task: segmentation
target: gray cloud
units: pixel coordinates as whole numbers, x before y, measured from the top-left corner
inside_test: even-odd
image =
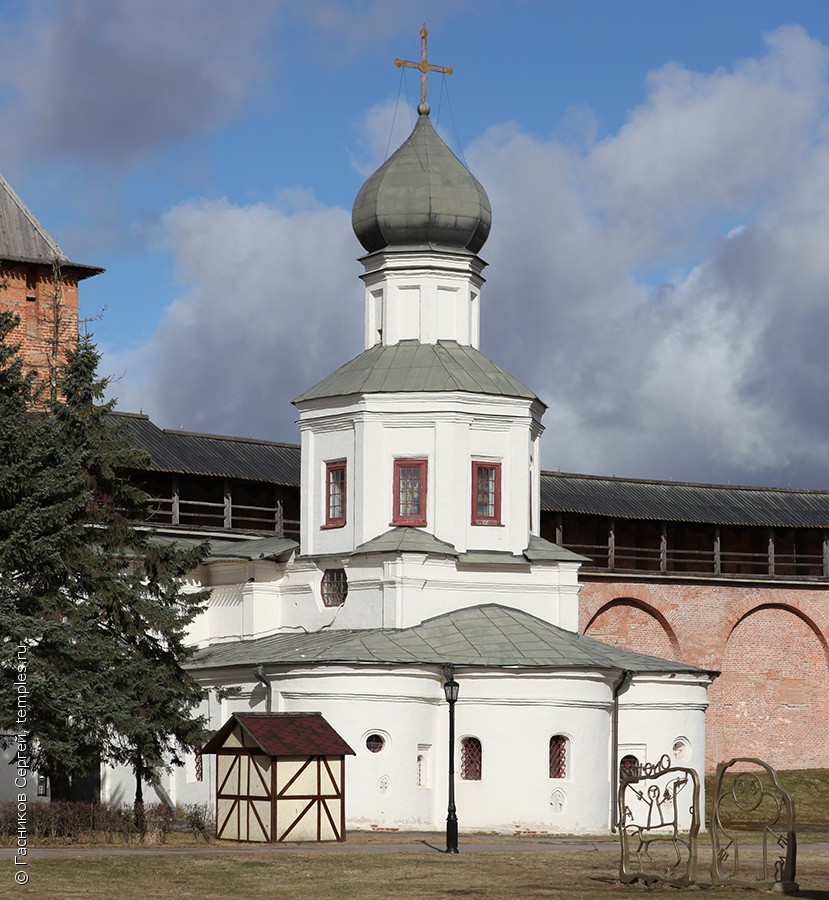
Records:
[[[15,129],[5,129],[1,144],[5,157],[24,155],[53,159],[81,161],[84,165],[106,163],[122,166],[164,143],[203,134],[239,110],[250,88],[264,70],[261,42],[278,5],[264,0],[246,0],[244,15],[228,15],[227,5],[213,0],[144,0],[117,4],[107,0],[75,0],[71,3],[42,3],[33,5],[22,19],[7,22],[0,43],[0,79],[8,99],[7,120],[15,122]]]

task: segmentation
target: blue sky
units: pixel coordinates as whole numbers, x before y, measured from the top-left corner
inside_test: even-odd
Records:
[[[362,350],[362,294],[349,208],[364,178],[406,137],[419,88],[416,73],[395,68],[394,57],[417,58],[420,22],[429,24],[430,60],[456,72],[430,84],[433,122],[487,188],[495,211],[484,294],[482,350],[535,389],[548,405],[543,462],[549,468],[631,476],[829,488],[828,354],[829,308],[829,5],[821,0],[514,0],[395,2],[160,0],[0,1],[0,102],[7,125],[0,136],[0,170],[71,258],[108,269],[82,286],[82,313],[91,323],[122,408],[143,409],[164,426],[296,441],[292,397]]]

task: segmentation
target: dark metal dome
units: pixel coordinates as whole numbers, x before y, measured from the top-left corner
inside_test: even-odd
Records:
[[[389,246],[434,245],[467,249],[476,253],[483,247],[491,227],[491,208],[485,190],[436,133],[427,114],[421,114],[409,138],[365,183],[357,195],[352,212],[352,225],[357,238],[369,253]]]

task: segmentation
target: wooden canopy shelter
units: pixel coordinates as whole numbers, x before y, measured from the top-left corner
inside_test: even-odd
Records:
[[[355,755],[351,748],[319,713],[256,714],[252,713],[235,713],[203,748],[203,752],[217,755],[216,832],[219,839],[258,842],[310,841],[343,841],[345,837],[345,755]]]

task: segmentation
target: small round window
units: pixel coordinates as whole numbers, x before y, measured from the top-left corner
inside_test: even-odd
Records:
[[[368,735],[365,742],[366,748],[373,753],[378,753],[382,751],[385,746],[385,740],[381,734],[373,733]]]
[[[326,569],[323,575],[321,585],[321,593],[324,606],[329,607],[335,607],[343,605],[346,599],[348,592],[348,586],[346,574],[344,569]]]
[[[690,756],[690,746],[688,740],[683,737],[679,737],[674,742],[672,746],[672,752],[675,759],[679,762],[686,761]]]

